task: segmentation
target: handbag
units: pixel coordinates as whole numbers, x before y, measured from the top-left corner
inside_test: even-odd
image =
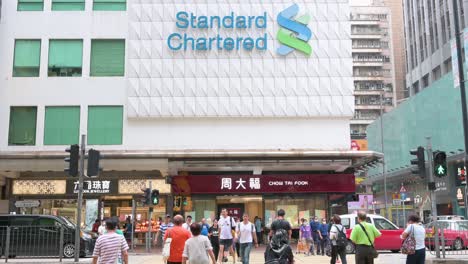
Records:
[[[403,242],[401,248],[401,250],[402,254],[411,255],[415,254],[416,248],[416,242],[414,236],[414,227],[412,224],[411,227],[410,233]]]
[[[163,258],[168,259],[170,255],[170,250],[172,239],[170,235],[170,230],[167,230],[168,234],[168,238],[167,236],[165,243],[164,241],[164,245],[162,253]]]
[[[375,248],[374,245],[370,239],[370,238],[367,233],[366,229],[364,227],[360,222],[359,225],[364,232],[369,241],[371,245],[371,253],[373,258],[378,258],[378,253]]]

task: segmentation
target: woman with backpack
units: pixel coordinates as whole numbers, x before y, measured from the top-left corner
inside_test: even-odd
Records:
[[[264,256],[265,260],[265,264],[294,264],[294,257],[292,249],[289,243],[289,236],[287,231],[283,229],[279,229],[274,233],[272,238],[265,251]]]
[[[346,245],[347,241],[346,232],[345,226],[341,225],[341,218],[337,215],[335,214],[332,219],[333,224],[330,230],[330,239],[332,244],[331,259],[330,264],[335,264],[338,256],[340,257],[342,264],[347,264],[346,257]]]

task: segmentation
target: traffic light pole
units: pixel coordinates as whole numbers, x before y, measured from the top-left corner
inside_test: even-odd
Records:
[[[434,223],[435,231],[435,244],[436,258],[440,258],[439,236],[437,221],[437,207],[435,190],[430,189],[429,187],[432,211],[432,222]],[[431,137],[426,137],[427,141],[427,147],[426,147],[428,159],[429,169],[429,175],[428,179],[429,185],[431,184],[435,184],[433,169],[433,155],[432,148]]]
[[[74,260],[75,262],[79,262],[80,249],[80,236],[81,228],[82,208],[83,192],[84,170],[84,164],[86,149],[86,135],[82,135],[81,138],[80,156],[79,163],[79,183],[77,203],[77,220],[75,234],[75,253]]]
[[[152,236],[151,238],[152,224],[152,204],[151,201],[149,205],[148,203],[149,208],[148,210],[149,222],[147,235],[146,246],[146,247],[148,254],[151,250]],[[149,181],[149,187],[151,191],[152,189],[152,183],[153,182]]]
[[[466,167],[468,164],[468,116],[466,98],[465,84],[464,73],[465,73],[463,65],[461,39],[460,34],[461,34],[459,22],[458,9],[458,0],[453,0],[454,25],[455,29],[455,33],[457,52],[458,65],[459,71],[460,89],[461,97],[462,113],[464,136],[464,166]],[[468,208],[467,199],[465,198],[465,214],[468,219]],[[465,197],[468,189],[467,185],[465,185]]]

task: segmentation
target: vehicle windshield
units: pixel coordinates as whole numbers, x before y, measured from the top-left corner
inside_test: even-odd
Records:
[[[76,225],[72,220],[67,218],[68,217],[60,217],[67,225],[68,226],[72,228],[75,228],[76,226]]]

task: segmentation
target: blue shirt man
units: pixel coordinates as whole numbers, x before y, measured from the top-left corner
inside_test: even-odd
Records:
[[[201,224],[202,229],[201,231],[201,235],[206,236],[208,236],[210,226],[209,228],[209,226],[206,222],[206,220],[207,219],[203,218]]]
[[[318,219],[319,218],[315,217],[314,218],[310,223],[311,230],[314,241],[317,241],[319,236],[318,237],[318,233],[320,226],[320,222],[319,224]]]
[[[323,222],[322,220],[322,224],[320,224],[319,230],[321,235],[323,238],[328,237],[328,225],[325,220],[325,218]]]

